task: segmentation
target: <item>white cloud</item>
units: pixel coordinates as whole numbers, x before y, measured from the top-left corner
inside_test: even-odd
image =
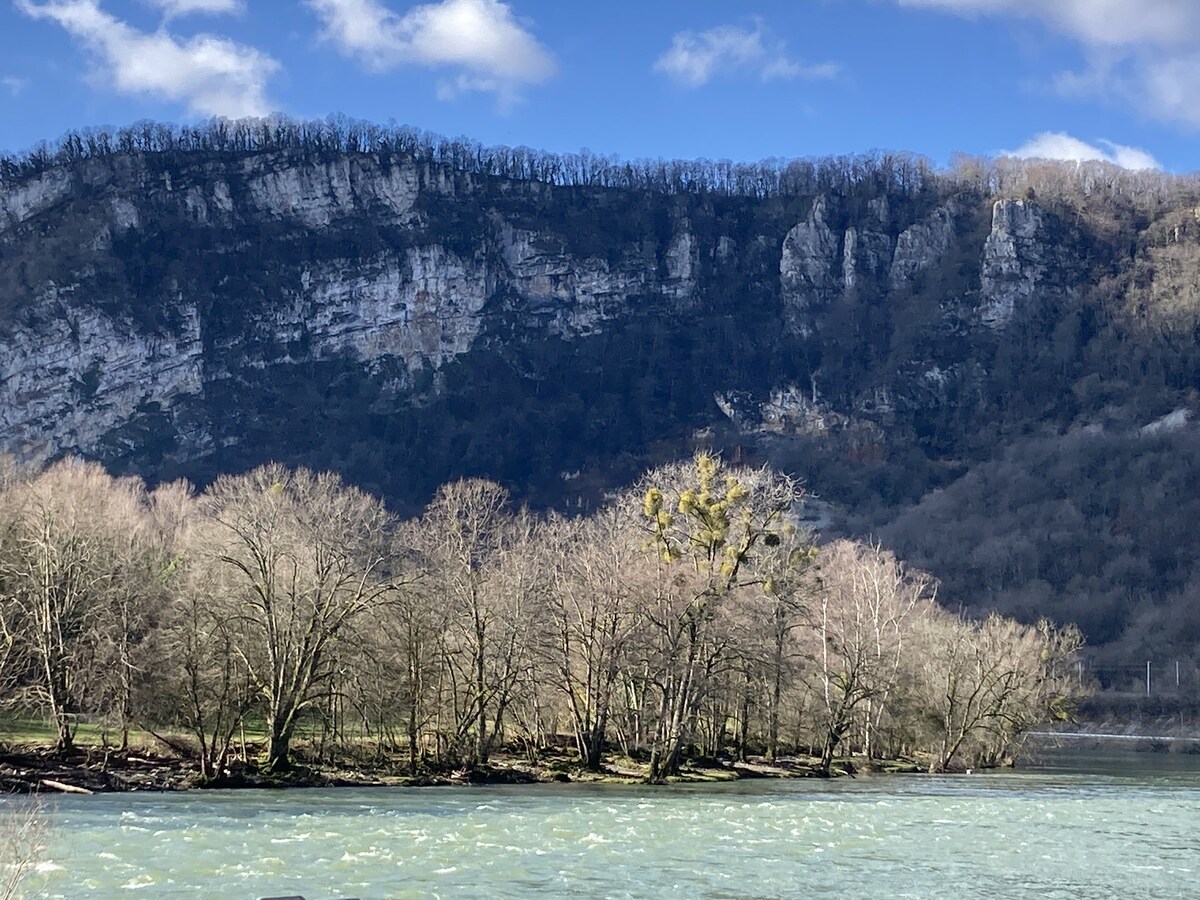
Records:
[[[182,41],[162,30],[152,33],[142,32],[104,12],[95,0],[57,0],[41,5],[25,0],[17,0],[18,8],[31,17],[55,21],[91,52],[97,64],[97,80],[118,93],[155,97],[183,103],[191,114],[236,117],[265,115],[272,111],[266,92],[267,81],[280,67],[274,59],[254,48],[206,33]]]
[[[897,0],[901,6],[934,8],[965,15],[1006,14],[1040,19],[1052,27],[1089,45],[1129,46],[1145,43],[1172,45],[1194,43],[1200,25],[1200,0]]]
[[[748,71],[765,81],[781,79],[835,77],[840,67],[831,63],[806,65],[787,57],[783,43],[768,44],[760,26],[752,29],[733,26],[719,26],[703,32],[680,32],[673,37],[672,46],[654,63],[654,70],[666,75],[676,82],[689,87],[700,87],[719,76]]]
[[[1036,19],[1083,45],[1088,62],[1084,71],[1061,73],[1054,85],[1063,94],[1117,99],[1155,118],[1200,128],[1200,104],[1194,100],[1200,93],[1200,0],[896,0],[901,6],[938,9],[965,16],[1004,15]]]
[[[30,83],[28,79],[15,76],[4,76],[0,78],[0,86],[3,86],[9,93],[14,98],[20,95]]]
[[[544,82],[555,74],[557,67],[550,54],[516,18],[509,5],[498,0],[450,0],[418,6],[399,16],[376,0],[308,0],[324,25],[323,35],[345,55],[356,58],[375,71],[384,72],[408,64],[460,70],[440,83],[437,94],[445,99],[470,90],[496,93],[504,103],[514,101],[523,87]]]
[[[210,15],[229,14],[239,12],[243,9],[242,0],[145,0],[155,7],[163,11],[168,19],[180,17],[192,14],[206,14]]]
[[[1139,148],[1123,145],[1102,138],[1095,144],[1090,144],[1063,132],[1044,132],[1038,134],[1017,149],[1001,151],[1000,155],[1027,158],[1072,161],[1082,161],[1097,160],[1112,163],[1130,170],[1161,169],[1161,164],[1148,152]]]
[[[1106,91],[1118,94],[1136,109],[1143,110],[1156,119],[1183,123],[1193,128],[1200,128],[1200,103],[1196,102],[1200,94],[1200,49],[1186,53],[1159,54],[1148,52],[1132,63],[1108,76],[1094,79],[1099,82],[1091,93],[1102,97]]]

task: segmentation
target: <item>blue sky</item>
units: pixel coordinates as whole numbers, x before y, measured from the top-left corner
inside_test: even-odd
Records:
[[[942,165],[954,152],[1110,159],[1133,168],[1156,166],[1180,173],[1200,169],[1200,0],[768,0],[734,3],[705,0],[610,0],[604,4],[549,0],[296,0],[0,0],[0,148],[16,150],[76,127],[153,119],[175,121],[281,112],[306,119],[336,112],[380,122],[392,121],[496,144],[524,145],[559,151],[590,150],[628,157],[702,157],[750,160],[891,149],[923,153]]]

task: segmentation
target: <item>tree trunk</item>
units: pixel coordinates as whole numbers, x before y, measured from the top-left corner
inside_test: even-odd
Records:
[[[601,772],[602,765],[607,716],[605,715],[598,720],[587,740],[586,751],[584,762],[585,769],[590,772]]]
[[[407,725],[408,753],[408,766],[410,775],[416,773],[419,748],[418,745],[418,738],[417,717],[415,705],[411,705]]]
[[[669,775],[678,773],[685,727],[691,702],[695,649],[689,652],[689,661],[676,695],[668,707],[670,713],[669,724],[664,740],[656,746],[652,754],[648,781],[657,782]]]
[[[837,720],[837,724],[833,724],[828,728],[823,745],[819,769],[825,775],[830,775],[832,762],[844,736],[849,727],[849,720],[843,715]]]
[[[57,736],[56,741],[56,750],[63,752],[73,749],[73,735],[71,727],[70,716],[67,709],[67,690],[54,664],[47,660],[46,670],[47,674],[47,691],[51,712],[51,716],[55,724]]]
[[[56,749],[61,752],[67,752],[73,749],[73,735],[71,731],[69,720],[65,714],[56,714],[57,732],[57,738]]]
[[[485,699],[488,688],[485,667],[485,630],[476,609],[475,616],[476,645],[474,657],[474,667],[475,689],[477,709],[476,708],[475,762],[480,765],[487,764],[489,745],[487,738],[487,712]]]
[[[768,714],[768,743],[767,750],[769,758],[773,763],[778,759],[780,712],[783,677],[783,635],[777,631],[774,659],[770,708]]]
[[[290,753],[290,743],[294,727],[294,718],[290,715],[286,716],[274,714],[268,717],[268,744],[266,769],[271,772],[282,772],[287,771],[291,768]]]
[[[749,728],[750,704],[751,700],[750,696],[751,682],[749,676],[747,676],[740,709],[740,716],[738,740],[738,759],[741,763],[747,760],[747,748]]]

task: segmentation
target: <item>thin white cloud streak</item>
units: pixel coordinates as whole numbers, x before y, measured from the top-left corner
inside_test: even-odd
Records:
[[[760,26],[753,29],[726,25],[699,32],[684,31],[674,35],[670,48],[655,62],[653,69],[683,86],[694,88],[703,86],[716,77],[748,72],[764,81],[802,78],[833,78],[839,73],[839,67],[832,63],[807,65],[788,57],[783,43],[768,44]]]
[[[1200,23],[1200,0],[897,0],[901,6],[939,9],[962,15],[996,14],[1011,15],[1040,19],[1055,29],[1087,44],[1120,47],[1150,43],[1167,46],[1192,44],[1197,40]]]
[[[1083,45],[1088,62],[1083,71],[1059,73],[1051,85],[1063,95],[1117,100],[1150,117],[1200,129],[1200,104],[1194,99],[1200,95],[1200,0],[895,0],[902,7],[936,9],[963,16],[1002,15],[1035,19]]]
[[[12,98],[16,98],[28,87],[30,83],[29,79],[15,76],[4,76],[0,78],[0,85],[5,88]]]
[[[242,0],[145,0],[151,5],[162,11],[168,20],[193,14],[210,15],[221,15],[241,12],[244,8]]]
[[[201,34],[182,41],[162,30],[151,33],[143,32],[104,12],[95,0],[58,0],[40,5],[24,0],[17,0],[18,9],[33,18],[56,22],[91,53],[97,65],[95,80],[105,87],[121,94],[164,99],[184,104],[189,113],[196,115],[237,117],[266,115],[273,110],[267,95],[267,81],[281,68],[276,60],[252,47],[210,34]]]
[[[999,155],[1017,157],[1079,162],[1097,160],[1111,163],[1130,170],[1162,170],[1162,165],[1148,151],[1102,139],[1095,144],[1091,144],[1063,132],[1041,132],[1017,149],[1001,151]]]
[[[557,66],[549,51],[518,21],[509,5],[498,0],[450,0],[418,6],[400,16],[376,0],[308,0],[323,24],[322,36],[348,57],[354,58],[375,72],[386,72],[407,64],[459,70],[439,83],[437,96],[448,99],[470,90],[497,94],[503,104],[517,100],[523,88],[545,82],[556,74]]]

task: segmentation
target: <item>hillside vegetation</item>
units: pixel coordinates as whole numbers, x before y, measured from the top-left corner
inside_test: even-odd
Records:
[[[1200,541],[1193,526],[1200,374],[1200,187],[1196,179],[1089,164],[959,158],[946,172],[905,153],[758,163],[633,161],[502,148],[337,119],[312,124],[272,120],[82,132],[0,161],[0,424],[6,450],[35,463],[73,452],[158,482],[184,475],[202,484],[271,460],[335,471],[407,515],[423,508],[441,485],[463,476],[487,477],[539,509],[590,511],[647,468],[715,447],[732,460],[772,462],[835,506],[832,535],[873,536],[941,580],[943,602],[972,611],[1080,622],[1089,643],[1112,659],[1155,654],[1194,658]]]

